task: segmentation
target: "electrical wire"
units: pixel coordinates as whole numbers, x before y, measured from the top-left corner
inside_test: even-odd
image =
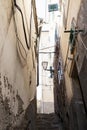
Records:
[[[21,55],[24,60],[26,60],[22,54],[19,44],[19,42],[21,42],[20,43],[23,48],[25,52],[27,58],[27,54],[22,42],[21,41],[18,36],[16,23],[14,15],[13,15],[14,23],[16,36],[18,41],[19,41],[18,43],[19,50]],[[12,8],[13,14],[14,14],[13,1],[12,2]]]
[[[38,49],[41,50],[42,50],[54,47],[56,46],[47,46],[49,47]]]
[[[24,0],[22,0],[24,10],[25,14],[25,18],[27,29],[29,35],[29,39],[28,37],[30,44],[29,42],[29,46],[31,44],[30,37],[30,31],[28,27],[28,23],[26,14],[26,10],[24,4]]]
[[[24,33],[26,44],[26,45],[29,51],[30,48],[28,43],[26,31],[25,27],[23,14],[19,6],[17,5],[16,0],[14,0],[14,4],[16,8],[17,8],[20,13],[22,18],[22,22]]]

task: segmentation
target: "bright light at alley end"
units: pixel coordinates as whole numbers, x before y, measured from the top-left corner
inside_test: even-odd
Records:
[[[48,12],[57,11],[58,11],[58,4],[49,4],[48,7]]]

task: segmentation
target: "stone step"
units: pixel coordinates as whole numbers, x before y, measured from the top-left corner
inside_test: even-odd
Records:
[[[59,116],[57,116],[53,113],[49,114],[37,114],[37,130],[64,130],[61,122],[59,118],[57,117]]]

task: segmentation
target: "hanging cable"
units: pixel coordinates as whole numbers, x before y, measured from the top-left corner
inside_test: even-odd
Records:
[[[18,36],[16,23],[15,18],[13,14],[14,23],[15,31],[18,42],[18,44],[17,44],[20,51],[20,53],[23,59],[26,61],[26,60],[22,54],[19,44],[20,43],[25,53],[25,54],[27,58],[27,54],[22,42],[21,41]],[[14,9],[13,2],[12,0],[12,2],[12,9],[14,15]]]
[[[30,49],[27,38],[26,29],[25,28],[24,21],[23,14],[19,6],[17,5],[16,0],[14,0],[14,4],[16,8],[17,8],[20,13],[21,14],[23,27],[25,39],[27,48],[28,48],[28,51]]]

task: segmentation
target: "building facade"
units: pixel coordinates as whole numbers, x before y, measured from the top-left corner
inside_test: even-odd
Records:
[[[87,44],[86,40],[87,36],[87,22],[86,13],[87,1],[85,0],[76,0],[78,1],[68,0],[62,1],[60,0],[62,14],[61,19],[62,21],[60,27],[60,39],[59,44],[57,50],[59,51],[57,59],[59,62],[59,57],[61,57],[62,61],[62,67],[63,73],[62,78],[60,84],[59,82],[59,78],[58,81],[57,79],[58,83],[56,86],[58,94],[57,95],[57,112],[65,122],[67,127],[66,128],[66,129],[73,130],[73,129],[78,130],[82,130],[87,129],[87,102],[86,104],[87,98],[87,92],[86,88],[87,78],[86,80],[87,74]],[[56,65],[56,69],[58,69]]]
[[[42,25],[40,40],[39,49],[39,85],[37,89],[38,93],[38,97],[37,95],[38,101],[38,112],[46,113],[50,113],[54,112],[54,94],[53,77],[54,77],[53,70],[54,72],[53,62],[55,50],[55,46],[58,36],[57,38],[58,34],[58,27],[57,29],[58,25],[58,18],[57,16],[59,12],[58,10],[58,0],[45,0],[45,16],[44,20],[45,20]],[[54,11],[54,6],[57,6],[55,9]]]
[[[37,23],[37,18],[36,14],[35,1],[33,0],[29,0],[24,1],[20,0],[19,1],[13,0],[5,1],[1,0],[0,5],[0,56],[0,129],[6,130],[7,129],[11,130],[18,129],[24,130],[28,128],[34,130],[35,130],[35,125],[36,103],[36,68],[35,64],[36,60],[36,39],[38,34]]]

